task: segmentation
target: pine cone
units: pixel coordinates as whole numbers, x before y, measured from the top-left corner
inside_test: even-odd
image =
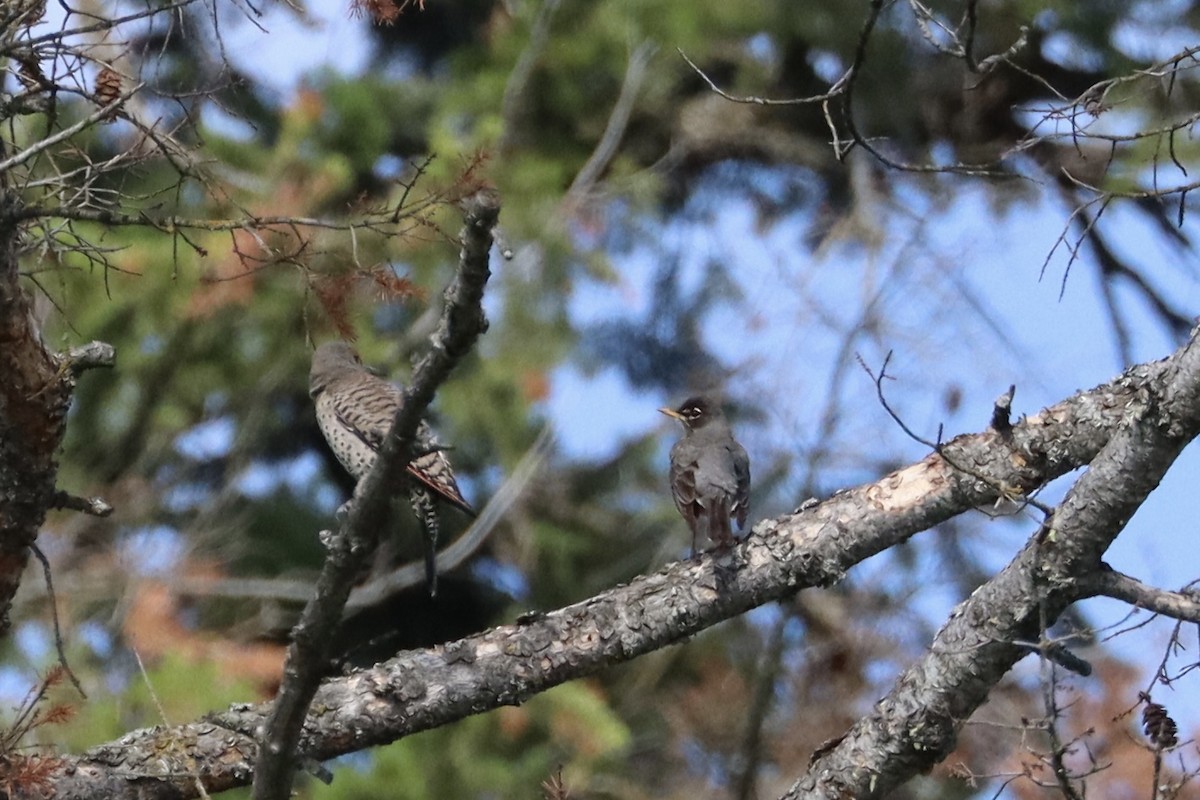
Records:
[[[1166,710],[1164,706],[1151,701],[1149,695],[1143,692],[1139,695],[1146,705],[1142,713],[1142,721],[1144,733],[1153,745],[1160,750],[1170,749],[1178,744],[1177,732],[1177,726]]]
[[[122,83],[121,76],[109,67],[105,66],[96,77],[94,94],[96,101],[101,107],[107,106],[118,100],[122,93]]]

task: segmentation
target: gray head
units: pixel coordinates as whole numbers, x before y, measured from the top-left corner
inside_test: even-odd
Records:
[[[310,396],[314,397],[322,391],[331,383],[343,377],[363,371],[360,358],[352,346],[343,341],[335,340],[319,344],[313,355],[310,373]]]
[[[679,420],[687,431],[700,430],[712,422],[724,421],[724,416],[720,404],[712,398],[704,395],[698,395],[686,399],[677,409],[663,408],[659,409],[660,412]]]

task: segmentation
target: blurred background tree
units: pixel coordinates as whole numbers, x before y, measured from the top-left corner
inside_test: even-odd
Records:
[[[688,538],[665,489],[665,451],[678,433],[653,412],[699,388],[722,388],[754,466],[754,520],[880,474],[925,452],[885,417],[857,363],[899,352],[893,404],[921,430],[983,428],[993,398],[1015,380],[1026,411],[1176,345],[1195,315],[1195,261],[1185,184],[1195,165],[1195,4],[713,2],[357,0],[355,6],[147,4],[140,18],[99,33],[60,34],[118,14],[119,5],[92,0],[35,13],[14,6],[4,21],[6,148],[16,153],[127,92],[121,113],[8,171],[30,213],[21,245],[23,272],[53,347],[100,339],[117,346],[117,369],[81,380],[62,449],[60,485],[108,500],[117,511],[107,519],[57,512],[39,537],[53,564],[67,639],[77,669],[105,700],[83,704],[65,739],[75,749],[160,720],[128,655],[136,648],[171,714],[185,718],[276,685],[285,637],[324,553],[315,537],[353,487],[320,439],[306,388],[311,343],[335,336],[355,338],[365,360],[399,381],[430,330],[454,259],[455,199],[485,183],[500,188],[507,259],[496,263],[487,337],[437,397],[437,421],[469,498],[482,507],[549,428],[555,442],[476,557],[446,576],[434,605],[418,583],[354,614],[342,645],[351,664],[458,637],[534,609],[557,608],[685,555]],[[352,759],[331,788],[305,787],[312,796],[527,797],[562,764],[564,784],[583,797],[779,796],[821,743],[842,733],[927,643],[938,620],[1010,555],[1034,523],[960,519],[866,565],[840,585],[723,625],[699,638],[504,710]],[[1011,676],[943,772],[912,782],[907,797],[991,796],[1012,774],[1011,797],[1036,794],[1037,747],[1022,742],[1022,722],[1044,714],[1034,670]],[[1119,720],[1159,658],[1134,669],[1104,649],[1090,654],[1105,680],[1080,683],[1071,724],[1094,732],[1096,749],[1124,747],[1133,722]],[[18,635],[6,641],[7,686],[24,688],[50,660],[45,589],[29,576],[17,605]],[[360,70],[296,72],[256,27],[267,10],[271,27],[367,54]],[[420,537],[402,517],[372,576],[417,559]],[[853,67],[853,90],[823,103],[737,103],[716,93],[781,101],[822,95]],[[1147,786],[1138,752],[1092,781]],[[347,41],[325,42],[321,25],[355,11]],[[145,225],[168,214],[209,224]],[[1084,611],[1071,623],[1088,643],[1092,621]],[[466,522],[448,512],[446,533]]]

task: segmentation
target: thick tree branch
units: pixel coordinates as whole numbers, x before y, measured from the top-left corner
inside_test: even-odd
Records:
[[[890,693],[837,743],[817,753],[806,775],[791,788],[786,798],[869,798],[885,796],[907,779],[930,768],[953,749],[958,730],[1008,670],[1028,652],[1017,642],[1041,639],[1041,632],[1073,602],[1091,593],[1079,579],[1102,568],[1100,558],[1144,499],[1154,490],[1181,450],[1200,431],[1200,341],[1195,330],[1189,343],[1169,361],[1161,383],[1147,385],[1132,398],[1121,426],[1051,517],[1007,567],[956,608],[935,638],[928,654],[899,678]]]
[[[54,499],[57,464],[55,456],[65,429],[65,418],[74,384],[72,377],[43,346],[28,294],[20,284],[16,252],[19,228],[12,215],[21,207],[17,194],[0,185],[0,637],[10,628],[9,610],[29,556],[29,549]]]
[[[358,486],[348,515],[332,540],[313,600],[307,605],[289,646],[283,681],[262,736],[262,744],[254,771],[254,797],[258,800],[286,800],[290,795],[302,725],[322,677],[327,673],[332,646],[352,584],[375,547],[378,532],[386,523],[394,487],[403,481],[417,427],[438,388],[487,327],[482,307],[483,289],[489,277],[488,257],[499,208],[497,196],[481,192],[466,202],[460,264],[454,280],[446,290],[443,317],[431,340],[431,349],[416,366],[387,439],[373,468]]]
[[[428,650],[406,652],[379,666],[328,682],[318,691],[300,739],[300,753],[319,760],[394,740],[506,704],[519,703],[538,692],[692,636],[721,621],[809,586],[834,584],[854,564],[944,520],[997,499],[994,486],[1035,488],[1092,460],[1122,425],[1131,407],[1173,372],[1173,360],[1134,367],[1113,382],[1059,403],[1015,425],[1008,438],[991,431],[957,438],[942,448],[955,463],[968,464],[988,481],[958,473],[937,453],[878,481],[844,492],[805,512],[759,523],[748,541],[717,557],[673,564],[656,573],[558,611],[524,617],[519,622]],[[198,771],[210,792],[247,784],[252,773],[253,735],[270,712],[270,704],[237,706],[206,721],[178,727],[136,731],[118,741],[65,760],[46,786],[59,798],[194,797],[191,779],[172,777]]]

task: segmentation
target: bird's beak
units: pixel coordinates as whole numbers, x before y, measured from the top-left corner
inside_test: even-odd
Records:
[[[664,407],[657,410],[663,414],[678,420],[682,422],[684,418],[679,412],[673,409]]]

